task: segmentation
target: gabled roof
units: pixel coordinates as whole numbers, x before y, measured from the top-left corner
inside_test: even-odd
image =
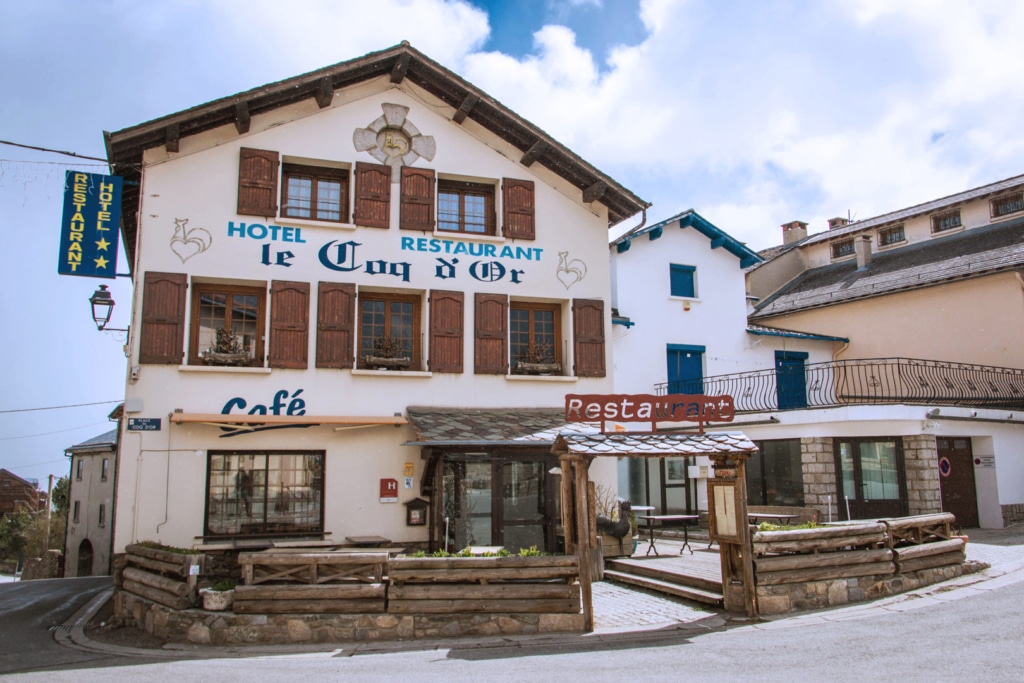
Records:
[[[619,254],[628,250],[633,240],[645,234],[649,240],[656,240],[662,236],[664,227],[678,221],[680,228],[693,228],[710,239],[712,249],[722,247],[740,259],[740,267],[745,268],[760,262],[761,258],[744,244],[729,235],[705,219],[691,208],[676,215],[650,226],[634,229],[609,243]]]
[[[4,475],[22,484],[26,487],[37,491],[37,484],[25,479],[6,469],[0,469],[0,474]]]
[[[450,106],[452,119],[461,124],[467,117],[523,152],[519,160],[525,167],[537,163],[549,169],[583,192],[584,202],[598,201],[608,208],[610,225],[614,225],[646,208],[649,204],[542,131],[473,85],[403,42],[391,48],[217,100],[112,133],[105,133],[108,157],[114,173],[136,182],[140,177],[143,151],[163,145],[174,151],[180,138],[227,125],[235,125],[240,135],[248,131],[250,118],[306,99],[315,99],[322,108],[330,105],[334,91],[384,76],[397,85],[407,79]],[[125,184],[123,192],[122,229],[129,262],[134,262],[137,226],[135,214],[139,199],[139,185]]]
[[[774,295],[757,305],[751,320],[890,294],[896,292],[935,286],[951,281],[979,277],[1016,269],[1024,265],[1024,217],[1014,220],[922,242],[874,255],[868,267],[858,271],[855,259],[806,271]]]
[[[840,228],[836,228],[811,235],[799,243],[802,247],[853,234],[882,225],[905,220],[916,216],[934,213],[943,209],[952,208],[959,204],[1002,192],[1020,186],[1024,186],[1024,174],[1007,179],[895,211],[848,224]]]
[[[114,429],[70,447],[65,450],[66,454],[104,450],[114,450],[117,445],[119,433],[118,429]]]

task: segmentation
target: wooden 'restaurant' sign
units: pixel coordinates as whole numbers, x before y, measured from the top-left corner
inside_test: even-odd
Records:
[[[718,396],[673,394],[662,396],[646,394],[607,394],[583,395],[567,394],[565,406],[565,418],[567,422],[602,422],[602,432],[607,421],[632,422],[650,422],[652,431],[656,431],[656,422],[696,422],[702,427],[705,422],[731,422],[735,415],[733,397],[728,395]]]

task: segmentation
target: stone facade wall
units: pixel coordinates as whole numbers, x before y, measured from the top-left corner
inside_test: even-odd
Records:
[[[934,435],[903,436],[903,446],[904,466],[906,477],[909,516],[941,512],[940,476],[938,466],[936,440]]]
[[[757,586],[758,610],[764,616],[795,611],[814,610],[840,606],[852,603],[874,600],[900,593],[916,590],[925,586],[955,578],[975,569],[971,564],[939,567],[903,574],[877,575],[853,578],[763,586]]]
[[[1019,523],[1024,522],[1024,504],[1009,504],[1001,506],[1004,527]]]
[[[470,614],[436,615],[347,614],[275,615],[237,615],[231,612],[210,612],[199,609],[174,610],[122,590],[116,590],[114,596],[114,614],[126,624],[135,626],[154,636],[176,642],[221,645],[244,644],[278,644],[324,642],[394,641],[432,638],[473,637],[564,632],[583,632],[583,614]]]
[[[838,519],[838,500],[833,439],[829,437],[810,437],[801,439],[801,451],[804,497],[804,506],[819,509],[819,520]],[[831,507],[829,501],[831,495]]]

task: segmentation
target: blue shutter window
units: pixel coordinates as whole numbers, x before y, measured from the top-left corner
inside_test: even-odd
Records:
[[[670,284],[672,296],[693,298],[696,296],[695,279],[695,274],[696,268],[693,266],[670,264]]]

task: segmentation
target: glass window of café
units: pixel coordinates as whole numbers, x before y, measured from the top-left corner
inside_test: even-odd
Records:
[[[751,456],[746,466],[748,505],[797,506],[804,506],[804,494],[801,449],[800,439],[787,439],[756,442],[759,451]]]

